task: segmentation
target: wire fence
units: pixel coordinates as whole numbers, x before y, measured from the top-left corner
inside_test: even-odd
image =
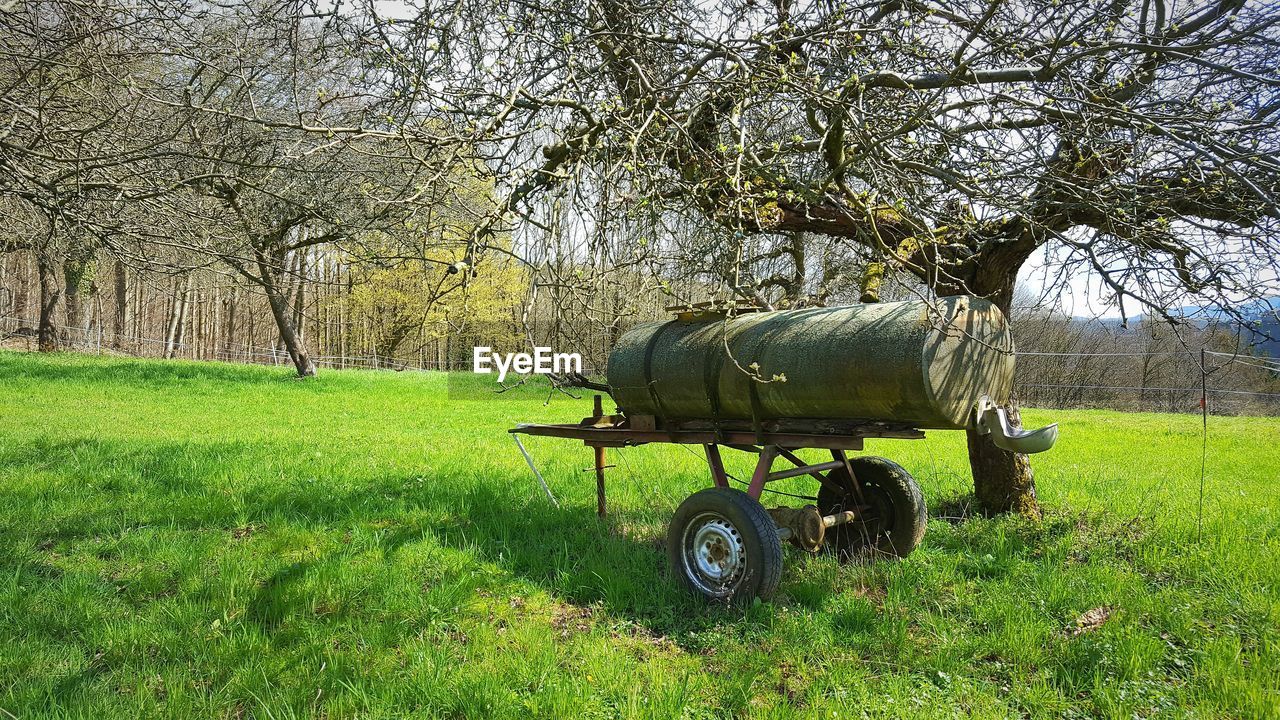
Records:
[[[1210,350],[1151,351],[1059,352],[1030,350],[1017,352],[1019,360],[1014,392],[1025,406],[1052,408],[1098,408],[1185,413],[1206,411],[1212,414],[1280,415],[1280,359]],[[283,348],[254,346],[246,343],[224,344],[213,346],[114,333],[102,328],[74,328],[58,324],[60,347],[85,352],[139,357],[208,360],[257,365],[291,366],[292,360]],[[473,369],[469,360],[429,360],[416,362],[369,353],[360,355],[321,355],[311,357],[316,366],[333,369],[465,372]],[[37,338],[30,319],[0,315],[0,344],[10,349],[37,350]],[[598,369],[587,367],[584,374],[594,375]]]
[[[232,343],[192,343],[176,339],[172,341],[135,335],[120,334],[101,328],[83,328],[54,324],[60,348],[84,352],[135,357],[218,361],[245,364],[283,366],[292,365],[292,359],[283,347],[261,347],[242,342]],[[454,371],[471,370],[470,364],[456,360],[413,362],[368,353],[356,355],[314,355],[310,358],[318,366],[336,369],[376,369],[430,371]],[[38,336],[33,329],[35,323],[28,319],[0,315],[0,339],[9,349],[37,350]]]
[[[1259,415],[1280,415],[1280,359],[1211,350],[1192,349],[1175,351],[1080,352],[1019,351],[1016,386],[1020,401],[1028,406],[1064,408],[1105,408],[1128,411],[1200,412],[1202,403],[1210,414]]]

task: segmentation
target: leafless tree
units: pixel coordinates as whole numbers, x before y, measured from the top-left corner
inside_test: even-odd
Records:
[[[143,100],[172,110],[178,129],[167,151],[176,160],[168,169],[173,183],[208,201],[199,205],[221,217],[196,247],[218,258],[262,289],[268,300],[284,346],[301,376],[316,373],[300,329],[301,285],[291,284],[289,276],[298,274],[310,248],[342,242],[354,253],[367,233],[423,233],[424,199],[433,177],[445,172],[434,142],[403,132],[372,112],[359,83],[366,69],[354,60],[337,11],[322,12],[306,3],[247,2],[211,8],[196,3],[173,10],[157,26],[156,48],[164,55],[164,76],[139,89]]]
[[[36,258],[41,282],[40,346],[45,350],[57,347],[53,313],[60,299],[64,301],[70,325],[83,322],[80,294],[87,272],[105,236],[120,229],[119,215],[126,200],[141,202],[154,196],[153,188],[141,175],[143,161],[155,153],[159,139],[144,109],[131,99],[118,79],[137,67],[138,60],[126,39],[131,19],[102,3],[79,0],[32,0],[0,13],[0,136],[0,192],[20,215],[42,217],[39,223],[25,223],[23,234],[7,233],[0,250],[30,250]]]
[[[1124,312],[1176,319],[1170,310],[1192,301],[1232,309],[1245,299],[1277,291],[1280,88],[1277,61],[1280,16],[1260,0],[1225,0],[1180,4],[1149,0],[792,2],[433,0],[406,3],[237,0],[222,2],[31,0],[0,16],[0,196],[22,219],[25,234],[3,233],[0,250],[23,249],[38,258],[46,319],[101,256],[173,275],[228,266],[265,295],[278,333],[300,375],[315,372],[301,328],[308,264],[333,256],[444,263],[466,280],[490,253],[516,256],[536,278],[530,307],[551,301],[554,332],[577,332],[568,315],[591,318],[607,339],[642,311],[635,294],[733,293],[770,306],[966,293],[986,296],[1009,313],[1019,270],[1032,260],[1051,271],[1051,290],[1089,272]],[[988,510],[1037,512],[1033,477],[1027,461],[971,434],[968,443],[978,499]],[[493,201],[476,203],[451,188],[458,167],[492,184]],[[442,203],[472,211],[458,227],[430,210]],[[427,251],[432,238],[459,246],[445,255]],[[403,240],[399,250],[371,247],[374,237]]]
[[[537,194],[569,182],[609,188],[620,212],[674,215],[720,226],[730,234],[716,262],[740,266],[733,292],[799,296],[811,259],[795,251],[798,235],[823,238],[831,257],[871,256],[889,276],[906,275],[934,294],[981,294],[1009,311],[1019,268],[1038,252],[1074,272],[1093,271],[1123,307],[1158,315],[1191,294],[1227,306],[1276,283],[1279,83],[1276,72],[1279,16],[1266,3],[1237,0],[1175,4],[1163,0],[927,1],[726,3],[589,1],[428,0],[400,19],[377,17],[379,4],[369,3],[393,77],[386,88],[404,99],[405,117],[428,110],[469,124],[509,191],[501,210],[533,216]],[[1025,457],[1003,452],[973,433],[968,442],[978,500],[989,510],[1036,512],[1033,475]],[[795,263],[790,276],[757,273],[744,263],[785,258]]]

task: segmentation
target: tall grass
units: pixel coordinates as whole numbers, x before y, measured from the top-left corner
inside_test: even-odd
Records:
[[[967,461],[960,433],[933,433],[924,441],[868,441],[867,452],[892,457],[916,475],[932,508],[923,546],[905,562],[849,565],[791,550],[777,601],[736,611],[707,606],[680,593],[666,575],[660,539],[668,517],[682,498],[709,483],[701,456],[670,445],[610,451],[609,519],[595,519],[590,452],[574,442],[531,438],[528,446],[562,504],[547,503],[505,431],[517,421],[571,421],[586,415],[591,404],[527,386],[495,397],[474,391],[476,378],[393,372],[330,372],[308,382],[271,368],[0,353],[0,716],[35,717],[727,717],[1280,716],[1280,526],[1274,482],[1280,466],[1280,421],[1211,417],[1203,538],[1197,541],[1200,434],[1199,417],[1086,411],[1024,412],[1026,423],[1062,422],[1060,447],[1034,459],[1040,496],[1049,510],[1043,522],[966,517]],[[729,453],[729,471],[743,477],[751,460]],[[811,493],[798,478],[779,489]]]

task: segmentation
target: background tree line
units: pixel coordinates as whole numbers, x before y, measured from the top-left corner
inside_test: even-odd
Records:
[[[291,258],[286,296],[290,298],[293,323],[319,366],[468,371],[473,347],[483,345],[513,351],[532,343],[582,352],[588,373],[600,374],[617,336],[635,323],[669,317],[661,297],[640,303],[611,283],[602,294],[608,322],[594,322],[551,289],[530,304],[528,274],[513,265],[485,272],[466,292],[444,292],[448,271],[411,262],[383,269],[314,249],[305,257]],[[1199,348],[1208,348],[1210,413],[1263,415],[1280,413],[1280,363],[1251,351],[1248,334],[1230,322],[1186,322],[1175,328],[1161,320],[1139,319],[1122,328],[1119,321],[1078,318],[1038,309],[1024,296],[1015,308],[1020,353],[1016,389],[1021,401],[1036,407],[1103,408],[1132,411],[1196,412],[1199,408],[1201,374]],[[144,357],[177,358],[270,364],[290,363],[265,297],[252,284],[206,267],[177,274],[138,274],[119,261],[104,268],[93,262],[75,268],[57,321],[59,346]],[[33,256],[18,251],[0,260],[0,332],[8,348],[35,349],[37,341],[32,322],[39,304],[39,286]],[[705,297],[715,297],[708,284]]]

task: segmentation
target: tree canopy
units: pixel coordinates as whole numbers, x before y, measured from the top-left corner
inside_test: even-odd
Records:
[[[1276,280],[1277,119],[1280,115],[1277,16],[1262,2],[1174,3],[1157,0],[924,2],[635,3],[614,1],[531,3],[481,2],[429,2],[405,21],[383,20],[388,65],[415,102],[455,116],[492,144],[492,163],[512,176],[512,210],[537,190],[571,180],[616,189],[612,199],[634,213],[651,206],[715,223],[740,235],[773,234],[780,238],[776,253],[795,256],[786,234],[803,232],[850,244],[942,291],[995,295],[1007,308],[1017,268],[1044,247],[1073,271],[1094,271],[1117,300],[1141,311],[1165,311],[1174,297],[1198,294],[1230,306],[1254,291],[1258,277]],[[750,292],[785,282],[759,277]]]

